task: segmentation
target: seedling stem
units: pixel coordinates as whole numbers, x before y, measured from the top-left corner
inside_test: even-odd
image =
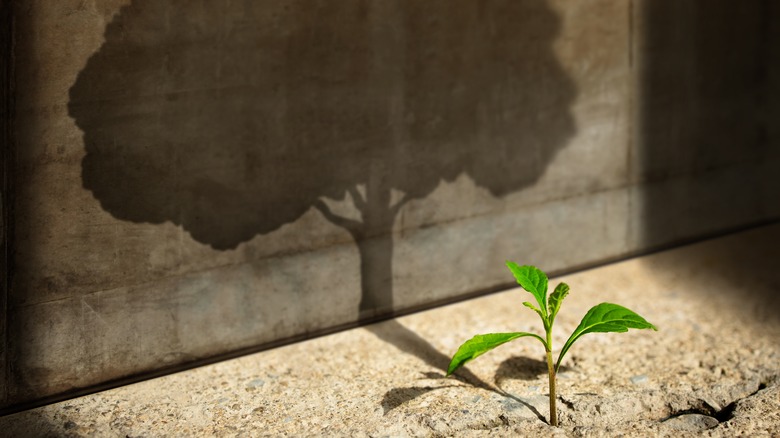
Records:
[[[550,416],[550,424],[556,427],[558,426],[556,405],[556,373],[552,357],[550,333],[549,332],[547,337],[548,343],[548,347],[546,350],[546,355],[548,368],[549,384],[549,394]]]

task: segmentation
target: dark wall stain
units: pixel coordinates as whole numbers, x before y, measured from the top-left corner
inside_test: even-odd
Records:
[[[10,238],[13,227],[11,210],[13,205],[12,184],[12,167],[14,152],[12,135],[13,81],[13,70],[14,66],[13,51],[13,22],[10,1],[0,0],[0,60],[4,61],[0,69],[0,275],[2,279],[0,286],[0,405],[5,404],[7,399],[8,366],[8,293],[11,282],[11,269],[12,239]]]
[[[724,0],[654,0],[642,2],[643,40],[639,107],[641,170],[644,211],[643,244],[645,248],[666,246],[765,223],[778,222],[780,200],[780,4],[767,0],[736,2]],[[755,307],[752,320],[768,320],[776,315],[780,302],[777,285],[780,279],[776,266],[779,240],[775,238],[755,244],[753,234],[747,233],[728,243],[720,253],[707,253],[683,263],[656,267],[667,272],[679,271],[682,279],[688,277],[690,269],[705,269],[725,284],[735,285],[712,293],[725,293],[733,297],[737,311]]]
[[[759,204],[763,196],[780,197],[777,191],[766,193],[767,180],[762,180],[759,165],[778,160],[778,80],[780,76],[780,26],[780,9],[770,1],[732,2],[724,0],[688,1],[661,0],[642,2],[641,17],[644,33],[639,51],[641,58],[640,84],[638,106],[641,165],[639,176],[646,183],[644,239],[646,246],[658,246],[737,225],[745,225],[745,219],[766,216]],[[756,168],[728,181],[717,179],[731,168],[747,168]],[[664,182],[681,178],[691,182],[662,189]]]

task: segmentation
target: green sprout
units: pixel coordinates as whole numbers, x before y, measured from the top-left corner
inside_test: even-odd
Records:
[[[565,343],[558,356],[557,361],[553,365],[552,352],[552,330],[555,318],[564,299],[569,294],[569,285],[560,282],[551,295],[547,298],[548,279],[545,273],[533,266],[519,266],[515,263],[507,261],[507,265],[521,287],[532,294],[538,303],[538,307],[528,301],[522,304],[538,314],[542,320],[545,332],[545,338],[533,333],[523,332],[478,334],[461,345],[449,364],[447,376],[449,376],[465,363],[505,343],[521,337],[532,337],[538,339],[545,347],[549,379],[550,425],[558,426],[556,407],[556,374],[566,353],[579,338],[588,333],[627,332],[629,328],[640,329],[652,329],[657,331],[656,327],[634,312],[624,307],[610,303],[601,303],[591,308]]]

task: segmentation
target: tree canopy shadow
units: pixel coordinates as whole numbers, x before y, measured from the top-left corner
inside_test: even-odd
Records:
[[[400,210],[411,200],[426,198],[441,183],[465,175],[495,196],[503,196],[534,184],[576,129],[569,110],[576,90],[555,57],[551,47],[561,23],[544,0],[447,0],[413,1],[346,0],[331,2],[265,0],[232,2],[133,0],[107,26],[104,44],[88,61],[70,91],[69,112],[84,135],[83,184],[112,216],[125,221],[156,224],[171,222],[180,226],[197,241],[223,251],[295,221],[312,208],[353,236],[361,257],[361,317],[386,314],[393,309],[392,268],[393,248],[392,227]],[[329,207],[328,200],[350,200],[358,213],[356,217],[341,216]]]

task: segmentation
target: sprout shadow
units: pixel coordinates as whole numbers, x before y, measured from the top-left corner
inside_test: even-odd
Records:
[[[381,340],[390,344],[407,354],[411,354],[422,360],[428,365],[442,371],[442,373],[430,372],[423,373],[427,378],[440,379],[446,378],[445,374],[449,364],[450,358],[436,349],[427,341],[416,333],[401,324],[394,319],[364,327]],[[455,373],[457,378],[472,386],[483,389],[492,390],[492,386],[475,375],[466,368],[462,368]]]
[[[396,320],[389,320],[384,322],[366,326],[365,328],[382,340],[394,346],[405,353],[411,354],[421,359],[428,365],[442,371],[441,372],[429,371],[422,373],[423,379],[432,380],[439,380],[449,382],[458,381],[473,387],[489,391],[504,397],[512,399],[527,408],[543,422],[547,421],[543,415],[533,406],[516,396],[488,383],[481,379],[465,367],[460,368],[450,378],[446,377],[446,372],[450,358],[439,351],[423,338],[416,333],[405,327]],[[417,386],[392,388],[385,393],[380,403],[385,414],[412,400],[436,390],[463,386],[454,384],[444,384],[437,386]]]
[[[408,387],[394,388],[385,393],[381,402],[382,407],[385,415],[391,411],[408,402],[435,390],[454,387],[459,385],[443,385],[441,386]]]
[[[541,376],[546,376],[548,372],[546,361],[534,359],[526,356],[514,356],[500,363],[494,379],[496,385],[500,387],[505,380],[520,379],[518,380],[530,381],[538,379]],[[561,365],[559,372],[571,371],[571,368]]]

